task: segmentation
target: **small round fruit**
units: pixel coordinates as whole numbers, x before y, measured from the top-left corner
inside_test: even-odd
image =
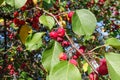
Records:
[[[17,17],[19,15],[18,11],[15,11],[13,15],[15,16],[13,17]]]
[[[62,44],[63,47],[66,47],[70,45],[70,42],[66,41],[63,41]]]
[[[106,59],[101,59],[100,61],[100,65],[97,69],[97,70],[100,75],[104,75],[108,74],[107,64],[106,63]]]
[[[74,59],[70,59],[69,62],[74,65],[77,66],[78,64],[76,60]]]
[[[57,33],[59,37],[64,37],[65,33],[65,32],[64,28],[58,28]]]
[[[55,39],[57,39],[58,35],[57,32],[53,31],[49,33],[50,38]]]
[[[92,80],[98,80],[98,77],[96,73],[94,72],[93,72],[89,74],[89,79]]]
[[[67,55],[66,54],[62,52],[61,54],[60,52],[59,59],[62,61],[67,60]]]
[[[84,53],[86,48],[84,47],[86,46],[81,46],[79,49],[79,53],[77,50],[76,55],[78,55],[79,56]]]
[[[57,41],[59,42],[62,42],[63,40],[63,38],[59,37],[57,37]]]
[[[68,17],[71,19],[74,13],[75,12],[71,11],[68,13]]]

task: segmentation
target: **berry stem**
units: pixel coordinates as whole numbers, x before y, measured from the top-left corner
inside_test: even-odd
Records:
[[[99,48],[107,46],[105,45],[101,45],[99,46],[98,46],[89,51],[90,53]]]
[[[74,45],[74,43],[72,39],[71,40],[67,33],[65,33],[66,38],[68,39],[72,47],[81,54],[86,61],[91,67],[93,71],[97,74],[98,74],[98,73],[94,67],[90,62],[85,55],[80,52],[79,49],[77,49]],[[49,13],[49,12],[38,7],[35,7],[40,10],[41,10],[45,13],[54,18],[54,19],[59,26],[62,27],[62,26],[57,19],[52,13]]]

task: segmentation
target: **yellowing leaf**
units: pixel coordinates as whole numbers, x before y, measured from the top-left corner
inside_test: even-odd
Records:
[[[19,33],[20,39],[23,44],[25,44],[26,39],[30,32],[31,33],[32,33],[32,29],[29,27],[31,26],[29,26],[26,24],[24,25],[20,28]]]
[[[85,73],[88,69],[88,63],[84,63],[83,65],[83,69]]]

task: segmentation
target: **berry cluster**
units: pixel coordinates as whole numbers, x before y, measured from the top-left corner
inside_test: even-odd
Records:
[[[60,27],[61,28],[59,28],[56,30],[50,32],[49,34],[50,38],[55,40],[59,42],[59,44],[60,42],[62,46],[65,47],[69,46],[71,44],[69,42],[63,39],[65,35],[65,29]]]
[[[11,75],[11,76],[15,74],[16,75],[19,73],[15,72],[15,69],[13,65],[11,64],[10,63],[7,67],[8,70],[10,75]]]

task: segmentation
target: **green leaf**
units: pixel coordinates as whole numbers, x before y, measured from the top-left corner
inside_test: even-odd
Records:
[[[27,73],[23,71],[20,75],[21,78],[26,78],[27,77]]]
[[[0,0],[0,6],[4,1],[5,0]]]
[[[91,35],[94,31],[96,27],[96,23],[97,23],[96,19],[93,13],[88,10],[84,9],[80,9],[82,10],[76,10],[72,18],[72,28],[74,32],[75,33],[80,36],[83,35]]]
[[[60,53],[64,51],[63,50],[61,46],[58,42],[55,41],[52,46],[52,47],[47,49],[43,52],[42,59],[42,63],[44,67],[47,71],[49,71],[59,62],[59,58],[58,58]]]
[[[66,61],[62,61],[56,65],[52,70],[49,76],[49,80],[54,80],[52,79],[57,80],[82,80],[81,77],[81,75],[77,67],[73,65]]]
[[[116,48],[119,49],[120,49],[120,40],[119,40],[115,38],[110,38],[106,40],[106,44]]]
[[[24,6],[27,1],[28,0],[5,0],[7,4],[8,4],[15,7],[16,8],[22,8],[20,7]]]
[[[43,8],[45,9],[49,9],[53,6],[53,2],[54,4],[56,0],[43,0]]]
[[[105,55],[107,61],[108,69],[111,79],[112,80],[120,80],[120,54],[114,53],[106,53],[106,57]]]
[[[42,45],[43,44],[42,41],[42,37],[44,33],[42,32],[37,32],[39,33],[29,34],[28,36],[25,43],[26,49],[30,51],[39,49]]]
[[[44,25],[49,27],[49,29],[52,29],[55,24],[55,20],[52,18],[54,17],[43,15],[41,17],[40,15],[39,22]]]
[[[98,3],[99,0],[95,0],[95,3]]]

